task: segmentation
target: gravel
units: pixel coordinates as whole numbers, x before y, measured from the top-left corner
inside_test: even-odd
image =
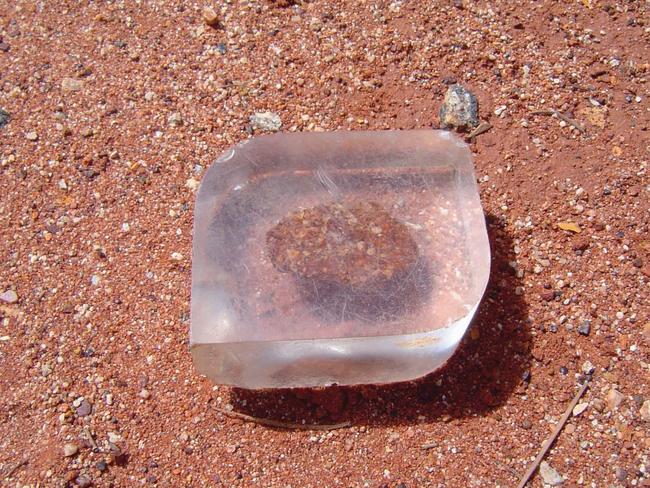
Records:
[[[623,482],[621,481],[625,481],[628,476],[628,474],[627,470],[619,467],[617,467],[615,471],[615,475],[617,480]]]
[[[578,334],[585,336],[589,336],[591,328],[590,321],[586,321],[577,327]]]
[[[582,365],[581,369],[584,374],[589,375],[593,374],[595,370],[595,369],[594,365],[589,361],[585,361]]]
[[[607,394],[605,400],[611,411],[616,410],[620,405],[624,399],[624,395],[617,390],[612,388]]]
[[[545,483],[551,486],[558,486],[564,483],[564,478],[553,468],[545,461],[540,462],[539,470],[540,474],[544,482]]]
[[[170,114],[168,118],[168,124],[172,127],[179,127],[183,125],[184,121],[182,116],[180,112],[175,112],[171,114]]]
[[[264,112],[257,112],[250,116],[250,121],[252,128],[264,131],[275,132],[279,131],[282,126],[282,122],[280,116],[276,113],[268,111]]]
[[[203,18],[206,24],[211,27],[217,27],[219,24],[219,16],[212,7],[207,6],[203,8],[202,13]]]
[[[92,412],[92,406],[88,401],[84,399],[78,407],[77,406],[76,412],[79,417],[84,417],[90,415]]]
[[[581,414],[588,408],[589,404],[587,403],[579,403],[574,407],[572,412],[573,416],[578,416]]]
[[[459,84],[456,84],[449,87],[445,95],[444,100],[439,113],[441,127],[446,128],[468,129],[477,126],[479,122],[478,115],[478,102],[476,96],[471,92]]]
[[[64,92],[77,92],[83,90],[83,82],[80,80],[74,78],[70,78],[66,77],[61,81],[61,87]]]
[[[0,301],[11,304],[15,303],[18,301],[18,297],[17,293],[13,290],[8,290],[0,294]]]
[[[647,422],[650,422],[650,400],[645,400],[642,405],[639,412],[642,419]]]
[[[601,399],[597,398],[592,401],[592,403],[593,407],[596,411],[601,413],[605,411],[606,406],[605,402]]]
[[[75,481],[77,486],[80,488],[87,488],[91,486],[92,484],[92,480],[89,476],[85,475],[82,474],[77,477]]]
[[[7,125],[9,122],[11,117],[9,113],[3,109],[0,108],[0,129]]]
[[[78,446],[76,444],[70,443],[66,443],[63,448],[63,453],[64,457],[71,457],[77,454],[79,450]]]

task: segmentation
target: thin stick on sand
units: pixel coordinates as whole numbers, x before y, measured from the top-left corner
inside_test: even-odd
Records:
[[[543,446],[542,449],[518,484],[517,488],[524,488],[527,483],[535,472],[543,459],[563,428],[571,414],[573,409],[588,387],[589,380],[587,379],[570,404],[557,425],[550,437]]]

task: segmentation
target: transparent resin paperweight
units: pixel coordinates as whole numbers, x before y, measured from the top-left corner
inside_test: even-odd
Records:
[[[489,275],[490,250],[469,147],[447,131],[418,130],[412,131],[304,133],[255,137],[228,150],[209,168],[201,184],[196,201],[193,249],[190,344],[196,368],[216,383],[252,389],[388,383],[415,379],[438,369],[451,357],[468,327],[486,287]]]

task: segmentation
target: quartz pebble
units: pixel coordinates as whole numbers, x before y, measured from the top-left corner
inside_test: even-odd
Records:
[[[107,435],[108,441],[113,444],[121,441],[122,440],[122,436],[117,433],[113,432],[108,432]]]
[[[64,445],[63,449],[63,453],[64,457],[71,457],[78,453],[78,446],[72,443],[68,443]]]
[[[581,369],[584,374],[589,375],[593,374],[595,368],[591,362],[589,361],[585,361],[582,366]]]
[[[258,112],[251,115],[250,120],[251,125],[253,129],[257,129],[265,131],[276,132],[282,127],[282,122],[278,114],[272,112],[266,111],[268,112]]]
[[[64,92],[75,92],[80,91],[83,87],[83,81],[73,78],[64,78],[61,83],[61,87]]]
[[[615,389],[610,389],[606,396],[605,400],[610,409],[610,410],[614,410],[618,408],[618,406],[623,402],[624,396],[620,392]]]
[[[189,178],[186,182],[185,186],[191,190],[192,191],[196,191],[199,187],[199,181],[198,181],[194,178]]]
[[[553,468],[545,461],[540,462],[539,470],[540,474],[544,482],[545,483],[552,486],[556,486],[561,485],[564,481],[563,477]]]
[[[168,124],[172,127],[178,127],[182,126],[184,122],[182,116],[179,112],[175,112],[171,114],[170,114],[168,118]]]
[[[17,293],[13,290],[8,290],[0,294],[0,301],[11,304],[15,303],[18,301],[18,297]]]
[[[588,408],[589,404],[587,403],[579,403],[574,407],[572,412],[573,416],[577,416],[581,414]]]

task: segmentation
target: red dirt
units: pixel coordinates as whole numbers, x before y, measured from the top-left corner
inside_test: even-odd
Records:
[[[66,1],[38,2],[0,0],[0,107],[12,115],[0,132],[0,257],[0,292],[16,290],[18,302],[0,304],[0,478],[4,486],[73,486],[91,480],[95,486],[370,486],[514,486],[577,390],[585,360],[595,367],[586,411],[571,419],[546,459],[566,480],[565,486],[649,486],[647,407],[650,396],[648,364],[650,247],[648,198],[650,37],[646,2],[567,1],[511,2],[266,1],[214,2],[222,21],[216,29],[203,24],[203,2]],[[249,136],[249,116],[268,109],[281,115],[284,131],[437,127],[439,105],[452,78],[473,91],[479,99],[481,118],[494,126],[472,144],[494,255],[491,281],[473,331],[445,370],[412,384],[317,391],[248,392],[213,386],[194,372],[188,349],[191,234],[195,182],[218,153]],[[352,422],[350,427],[326,433],[285,431],[230,419],[214,407],[290,422]],[[552,108],[585,126],[584,134],[554,116],[532,114]],[[579,235],[556,227],[560,221],[579,224]],[[77,444],[79,453],[64,458],[63,445]],[[93,406],[89,415],[79,408],[82,395]],[[616,394],[623,395],[619,406],[609,406]],[[577,333],[589,321],[589,335]],[[542,485],[538,474],[529,486]]]

